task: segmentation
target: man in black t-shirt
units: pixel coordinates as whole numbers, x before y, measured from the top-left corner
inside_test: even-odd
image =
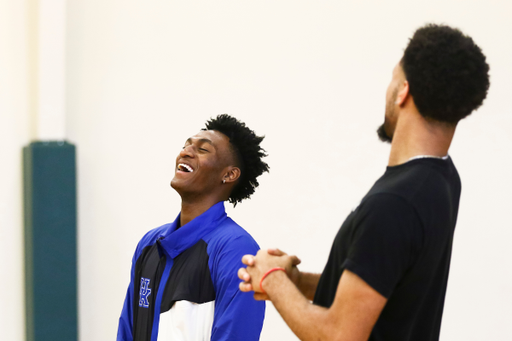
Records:
[[[242,291],[254,291],[255,299],[270,299],[295,334],[302,340],[352,340],[429,341],[438,340],[449,269],[453,237],[457,216],[461,186],[458,174],[448,152],[458,121],[480,106],[485,98],[489,86],[488,65],[482,52],[470,37],[451,27],[430,24],[417,30],[405,50],[402,58],[393,71],[393,76],[386,95],[385,123],[377,130],[382,141],[392,142],[387,170],[342,225],[334,241],[328,261],[321,275],[301,272],[297,268],[300,260],[277,249],[258,252],[256,256],[246,255],[242,260],[248,267],[239,269],[240,287]]]

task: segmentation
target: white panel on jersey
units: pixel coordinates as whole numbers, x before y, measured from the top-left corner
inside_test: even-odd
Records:
[[[169,311],[160,314],[158,336],[157,341],[209,341],[211,338],[211,333],[213,322],[215,301],[199,304],[186,301],[177,301]]]

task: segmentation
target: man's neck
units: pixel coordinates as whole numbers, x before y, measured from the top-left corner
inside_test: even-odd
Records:
[[[184,225],[191,221],[205,212],[210,208],[217,203],[222,200],[211,198],[203,198],[199,200],[187,200],[182,197],[182,202],[180,218],[180,226]]]
[[[413,109],[402,113],[398,119],[396,128],[393,137],[388,166],[394,166],[405,163],[411,158],[419,155],[430,156],[443,157],[447,155],[455,130],[455,126],[451,126],[436,122],[431,121],[426,119]]]

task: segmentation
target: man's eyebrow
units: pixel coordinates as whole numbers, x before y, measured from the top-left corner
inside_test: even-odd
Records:
[[[205,138],[201,138],[197,140],[202,143],[208,143],[214,147],[216,150],[216,147],[214,143],[209,139]],[[192,137],[191,137],[187,139],[186,142],[187,143],[191,144],[192,142]]]

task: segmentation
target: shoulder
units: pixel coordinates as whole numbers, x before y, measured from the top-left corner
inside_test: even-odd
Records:
[[[230,218],[226,217],[218,227],[203,238],[208,244],[217,247],[229,248],[231,249],[241,247],[246,247],[250,246],[254,248],[259,249],[258,245],[252,236],[244,229]]]
[[[259,246],[252,236],[239,225],[230,218],[228,216],[215,230],[206,235],[203,239],[207,244],[207,250],[212,264],[216,264],[236,262],[237,266],[241,261],[241,257],[246,254],[256,254],[259,249]]]
[[[142,237],[138,243],[134,256],[134,258],[137,258],[146,247],[154,244],[160,236],[162,236],[169,226],[169,224],[165,224],[161,226],[160,226],[149,231]]]
[[[440,195],[456,195],[460,190],[460,179],[451,159],[446,160],[428,159],[421,159],[412,161],[408,163],[388,168],[385,174],[377,181],[368,194],[367,197],[377,194],[388,194],[397,196],[414,205],[417,205],[418,201],[435,201],[434,199]]]

